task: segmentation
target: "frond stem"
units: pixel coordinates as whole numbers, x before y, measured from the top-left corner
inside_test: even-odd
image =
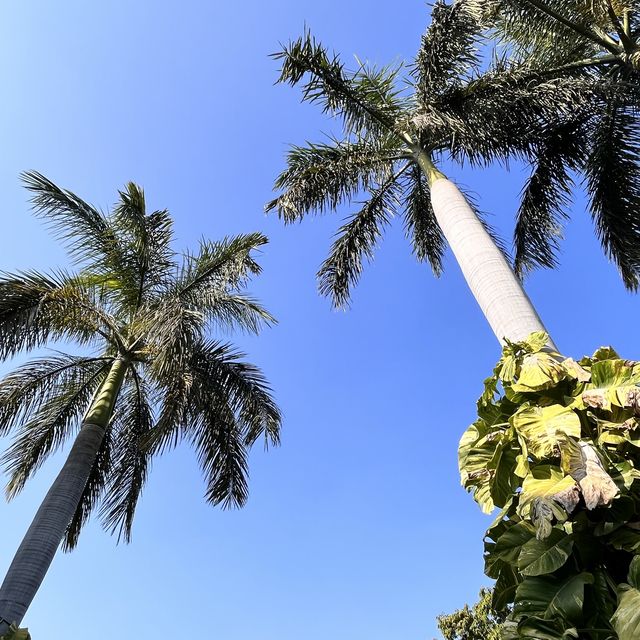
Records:
[[[570,29],[604,48],[612,53],[617,54],[621,52],[621,47],[617,46],[613,40],[605,38],[595,33],[591,30],[568,19],[560,14],[540,0],[521,0],[524,2],[536,8],[540,11],[559,22]]]
[[[584,59],[576,61],[550,69],[544,69],[531,74],[531,78],[538,76],[552,76],[565,71],[576,70],[584,68],[595,67],[611,64],[623,64],[623,62],[618,54],[607,54],[607,55]],[[525,81],[530,76],[524,76]]]
[[[632,53],[635,47],[633,42],[625,30],[614,10],[611,0],[607,0],[607,11],[610,19],[619,38],[626,53]]]
[[[623,29],[625,34],[630,38],[631,36],[631,31],[630,27],[631,19],[631,13],[630,9],[625,9],[623,13]]]

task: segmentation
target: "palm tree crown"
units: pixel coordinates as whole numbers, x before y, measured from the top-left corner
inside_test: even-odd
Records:
[[[329,211],[366,193],[366,199],[359,211],[340,228],[329,256],[319,271],[319,287],[338,307],[349,302],[350,288],[358,281],[365,261],[372,258],[377,243],[394,217],[400,214],[417,260],[429,262],[435,274],[440,274],[446,242],[431,205],[430,187],[441,175],[433,160],[447,156],[456,161],[480,164],[517,158],[534,163],[547,160],[527,185],[515,237],[515,268],[519,275],[536,266],[554,266],[556,259],[558,227],[557,210],[565,204],[573,170],[582,168],[588,151],[585,132],[602,108],[609,85],[575,74],[549,75],[501,61],[484,73],[480,46],[485,29],[484,17],[474,4],[459,0],[450,5],[438,0],[434,6],[432,19],[409,75],[399,65],[380,69],[364,64],[349,72],[338,56],[332,55],[308,33],[285,47],[275,57],[283,62],[279,81],[302,86],[302,100],[319,104],[324,111],[341,119],[343,135],[320,143],[291,147],[286,167],[274,184],[280,195],[266,206],[288,222],[298,221],[307,213]],[[617,264],[628,287],[635,289],[640,262],[640,226],[630,222],[627,203],[636,197],[629,185],[605,181],[604,159],[598,165],[601,177],[595,190],[597,227],[604,249]],[[618,198],[611,196],[619,185],[622,189]]]
[[[98,507],[104,526],[129,541],[136,505],[145,482],[152,456],[184,439],[193,444],[205,477],[207,501],[225,506],[241,506],[247,499],[247,450],[260,438],[273,445],[279,442],[280,415],[263,375],[229,344],[210,338],[212,327],[239,328],[253,332],[274,320],[256,301],[241,292],[249,278],[261,271],[251,254],[268,240],[258,232],[214,242],[202,240],[198,251],[177,256],[172,249],[172,221],[167,211],[146,212],[143,190],[129,182],[110,215],[105,215],[70,192],[63,190],[38,173],[26,173],[24,179],[36,209],[68,247],[79,271],[44,274],[33,271],[3,275],[0,279],[0,358],[5,359],[59,340],[75,342],[92,355],[55,354],[30,361],[9,373],[0,382],[0,435],[16,434],[2,461],[10,476],[7,494],[13,497],[48,457],[76,433],[80,423],[98,421],[97,412],[104,411],[106,428],[81,498],[65,532],[64,545],[72,549],[87,518]],[[116,364],[121,362],[120,387],[110,400],[111,406],[100,406],[100,394]]]
[[[482,24],[488,36],[497,40],[510,57],[509,72],[548,78],[579,78],[590,81],[600,98],[594,101],[592,113],[552,132],[542,139],[532,163],[533,171],[524,192],[515,230],[516,269],[522,272],[539,265],[553,266],[573,187],[573,177],[578,173],[582,176],[597,234],[607,254],[617,265],[628,288],[634,290],[638,288],[640,222],[637,215],[640,205],[640,138],[637,114],[640,98],[640,4],[627,0],[461,0]],[[499,66],[505,67],[507,61],[499,60]]]

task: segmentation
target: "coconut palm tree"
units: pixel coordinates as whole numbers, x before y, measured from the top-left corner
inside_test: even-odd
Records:
[[[517,215],[514,235],[516,272],[522,274],[536,266],[553,266],[573,186],[568,169],[581,173],[597,232],[607,253],[617,264],[628,288],[637,289],[637,243],[639,224],[637,214],[640,204],[640,123],[637,116],[640,97],[640,4],[629,1],[605,0],[462,0],[484,25],[490,36],[497,39],[509,52],[509,69],[526,76],[528,72],[546,77],[582,77],[605,89],[599,108],[587,120],[564,135],[553,133],[545,137],[533,162],[533,170]],[[563,163],[562,157],[568,148],[572,157],[571,162]]]
[[[539,158],[546,145],[555,144],[556,152],[548,172],[555,168],[554,180],[539,180],[528,188],[531,209],[541,197],[556,202],[564,193],[556,188],[570,182],[569,171],[580,164],[585,149],[575,141],[575,131],[585,131],[603,101],[604,87],[572,74],[549,77],[524,69],[499,66],[480,76],[481,59],[478,46],[483,24],[477,13],[460,0],[450,5],[438,1],[410,76],[401,78],[402,66],[377,69],[362,63],[355,71],[347,71],[343,63],[307,33],[274,56],[283,62],[279,81],[302,86],[302,100],[319,104],[323,110],[342,121],[343,137],[290,149],[285,170],[275,182],[280,195],[266,206],[290,224],[310,213],[332,210],[365,192],[368,197],[360,210],[341,227],[330,254],[319,271],[319,287],[338,307],[349,302],[350,287],[359,280],[365,259],[371,259],[376,245],[394,216],[402,214],[417,260],[429,262],[435,274],[441,273],[443,253],[448,242],[473,293],[498,339],[518,340],[544,328],[515,274],[481,218],[457,187],[437,166],[437,159],[447,153],[452,159],[478,164],[515,157],[529,161]],[[640,227],[630,225],[626,239],[617,241],[618,211],[609,206],[600,218],[604,230],[603,245],[621,269],[626,285],[635,288],[640,260]],[[536,234],[553,235],[544,227],[525,236],[523,246],[529,253],[529,264],[553,264],[553,244],[540,242]]]
[[[247,452],[257,440],[278,444],[281,417],[263,375],[229,344],[215,340],[210,331],[218,326],[256,332],[274,318],[243,290],[250,277],[261,271],[251,254],[268,241],[259,232],[213,242],[202,240],[197,251],[178,256],[172,249],[172,221],[167,211],[146,212],[143,189],[129,182],[108,216],[36,172],[23,175],[36,210],[68,248],[78,271],[71,273],[59,270],[48,274],[31,271],[0,276],[0,356],[2,360],[60,341],[77,344],[83,355],[53,354],[23,364],[0,380],[0,435],[14,433],[14,439],[1,460],[10,477],[6,493],[12,498],[50,455],[72,440],[66,461],[42,503],[13,560],[0,589],[1,636],[10,622],[19,623],[38,589],[59,545],[71,550],[91,513],[99,511],[104,527],[128,542],[136,506],[153,456],[185,439],[194,447],[206,482],[206,501],[226,507],[242,506],[247,499]]]

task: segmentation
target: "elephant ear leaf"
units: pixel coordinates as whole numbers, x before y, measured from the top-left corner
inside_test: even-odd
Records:
[[[569,373],[563,364],[560,358],[550,354],[542,352],[525,355],[520,366],[517,382],[512,383],[513,392],[537,392],[557,386],[560,381],[567,377]]]
[[[15,625],[12,624],[6,634],[0,637],[0,640],[32,640],[27,628],[19,628]]]
[[[640,556],[636,555],[633,559],[630,566],[628,577],[629,584],[621,584],[618,590],[618,606],[612,618],[612,623],[618,636],[619,640],[633,640],[640,637]]]

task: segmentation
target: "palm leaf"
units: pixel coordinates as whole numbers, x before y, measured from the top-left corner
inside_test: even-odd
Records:
[[[117,343],[119,336],[115,321],[99,304],[99,293],[87,278],[70,276],[62,272],[55,274],[43,274],[33,271],[25,273],[5,274],[0,277],[0,359],[5,359],[23,351],[31,350],[53,340],[70,340],[85,344],[93,343],[98,335]]]
[[[429,185],[425,175],[417,166],[413,165],[409,173],[409,179],[405,188],[404,205],[405,232],[411,241],[413,254],[421,262],[428,261],[435,275],[439,276],[442,272],[442,262],[446,245],[446,241],[436,220],[431,202]]]
[[[166,210],[156,211],[147,215],[144,192],[140,187],[131,182],[126,185],[125,190],[119,192],[120,200],[113,212],[114,224],[123,246],[122,256],[116,270],[120,277],[120,285],[126,304],[135,309],[160,288],[168,282],[174,267],[174,254],[170,245],[173,233],[173,227],[171,218]]]
[[[514,235],[515,257],[515,272],[521,277],[527,272],[539,266],[553,269],[557,264],[557,252],[559,248],[559,240],[562,236],[563,223],[568,217],[565,209],[568,205],[573,184],[570,172],[578,170],[583,164],[586,154],[585,143],[585,132],[580,130],[578,123],[556,129],[549,134],[542,144],[532,173],[523,191],[522,200],[517,216]]]
[[[276,180],[275,189],[284,191],[280,196],[267,204],[266,211],[276,210],[279,216],[287,223],[300,220],[306,213],[333,210],[345,201],[349,202],[360,191],[367,190],[374,184],[388,177],[393,164],[389,159],[402,153],[394,138],[386,137],[382,144],[376,145],[363,141],[333,141],[329,144],[309,144],[304,147],[292,147],[287,156],[287,167]]]
[[[350,289],[359,281],[363,268],[363,259],[373,259],[375,249],[384,229],[390,224],[391,218],[395,215],[401,189],[398,179],[412,165],[406,164],[403,168],[372,193],[371,197],[363,206],[359,212],[354,215],[339,229],[329,255],[318,271],[319,291],[330,298],[335,308],[348,304],[350,297]]]
[[[640,265],[640,220],[637,215],[640,210],[640,130],[635,113],[612,100],[600,119],[592,136],[592,149],[586,165],[586,184],[591,203],[591,209],[598,236],[606,253],[617,265],[626,286],[632,291],[638,288],[638,269]]]
[[[49,222],[56,236],[63,240],[68,247],[73,258],[80,263],[88,262],[101,269],[108,265],[117,264],[122,256],[122,249],[112,224],[106,217],[89,204],[70,191],[62,189],[37,171],[30,171],[22,174],[23,181],[27,189],[33,193],[31,201],[37,214]]]
[[[149,390],[145,381],[134,371],[132,380],[123,396],[115,417],[112,429],[116,443],[113,455],[113,467],[109,476],[108,487],[101,509],[101,514],[104,527],[111,532],[117,532],[118,540],[130,541],[133,521],[137,504],[148,474],[151,454],[145,445],[153,427],[153,414],[150,403]]]
[[[433,6],[431,14],[431,22],[422,40],[413,71],[418,102],[423,105],[431,104],[444,90],[464,83],[480,67],[479,40],[481,26],[474,13],[470,11],[465,3],[459,1],[449,5],[442,0],[437,0]]]
[[[108,370],[109,362],[94,361],[91,365],[73,370],[75,375],[68,377],[66,381],[58,383],[55,393],[32,409],[27,416],[27,420],[18,430],[11,445],[0,460],[5,470],[10,476],[6,491],[10,499],[22,490],[27,480],[38,470],[48,457],[60,447],[78,426],[82,417],[87,410],[96,391]]]
[[[286,46],[272,57],[282,61],[281,73],[278,81],[294,86],[302,82],[303,101],[319,103],[323,111],[336,115],[341,118],[346,136],[354,135],[379,137],[395,129],[397,116],[402,113],[402,102],[394,88],[399,68],[391,67],[376,71],[362,67],[354,72],[348,72],[338,56],[331,54],[307,31],[302,37]]]
[[[30,361],[7,374],[0,382],[0,436],[4,436],[14,427],[19,425],[43,405],[50,400],[62,389],[79,381],[92,378],[95,373],[107,366],[110,358],[88,358],[59,354],[47,358]]]

